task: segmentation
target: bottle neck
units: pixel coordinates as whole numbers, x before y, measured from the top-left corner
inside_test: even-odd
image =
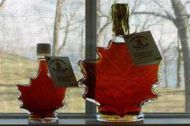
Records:
[[[38,72],[41,73],[39,72],[47,73],[48,72],[48,68],[47,63],[45,57],[38,57],[39,67]]]
[[[113,35],[112,40],[113,42],[118,43],[125,43],[124,36],[125,35]]]
[[[111,11],[112,21],[113,22],[112,25],[112,30],[114,35],[116,36],[129,34],[129,11],[128,4],[123,4],[115,3],[117,4],[113,4],[112,7]]]
[[[123,43],[125,42],[124,35],[130,34],[129,33],[129,11],[128,4],[124,4],[116,3],[117,4],[113,4],[111,9],[112,21],[113,22],[112,24],[112,28],[113,36],[114,34],[112,41],[113,39],[113,42],[119,43]]]

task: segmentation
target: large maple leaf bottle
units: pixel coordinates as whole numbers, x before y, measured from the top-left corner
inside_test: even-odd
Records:
[[[143,120],[144,116],[141,112],[141,106],[144,102],[157,97],[157,96],[152,90],[153,85],[157,83],[158,79],[157,75],[158,71],[158,64],[144,65],[135,65],[133,61],[127,45],[124,39],[124,36],[129,34],[129,23],[128,25],[129,14],[128,5],[119,3],[112,5],[112,9],[113,31],[113,39],[111,39],[107,48],[103,47],[97,47],[97,52],[99,57],[97,61],[91,61],[87,60],[79,61],[79,65],[81,66],[84,77],[81,81],[86,87],[86,91],[84,94],[84,98],[97,104],[98,106],[98,113],[97,118],[99,121],[118,122],[128,122],[139,121]]]
[[[22,104],[21,108],[28,110],[30,112],[29,117],[29,123],[40,124],[51,124],[58,123],[58,119],[55,111],[59,108],[63,106],[63,102],[65,95],[66,88],[64,87],[56,87],[54,83],[51,78],[51,76],[49,72],[45,56],[50,56],[51,50],[51,45],[47,43],[41,43],[37,44],[37,53],[39,65],[38,73],[36,77],[35,78],[31,78],[31,81],[29,85],[18,85],[18,88],[21,93],[21,95],[18,100],[21,100],[23,104]]]

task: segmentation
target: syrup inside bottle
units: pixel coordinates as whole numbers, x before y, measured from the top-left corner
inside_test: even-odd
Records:
[[[34,122],[47,121],[47,123],[56,120],[55,110],[63,106],[63,102],[65,95],[66,88],[64,87],[56,87],[50,76],[48,69],[47,63],[44,57],[44,56],[39,58],[39,67],[37,75],[35,78],[31,78],[31,81],[29,85],[18,85],[18,89],[20,90],[21,94],[22,95],[18,98],[23,102],[23,105],[20,107],[27,110],[30,112],[30,116],[29,121]]]
[[[126,4],[115,4],[112,8],[113,29],[113,33],[116,39],[110,41],[108,48],[97,47],[97,52],[100,58],[96,62],[82,61],[81,64],[84,71],[82,72],[85,74],[85,78],[83,82],[87,87],[87,92],[85,92],[85,98],[94,99],[99,106],[98,107],[99,112],[106,115],[118,115],[122,117],[126,115],[138,115],[141,111],[141,103],[149,99],[155,98],[157,95],[152,92],[152,88],[153,84],[157,83],[158,79],[157,77],[158,69],[158,64],[139,66],[135,65],[129,52],[127,45],[124,40],[124,38],[122,42],[122,36],[129,33],[128,16],[128,5],[126,8]]]

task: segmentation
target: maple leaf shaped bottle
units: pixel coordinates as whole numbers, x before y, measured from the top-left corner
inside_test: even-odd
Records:
[[[37,53],[38,57],[39,65],[38,73],[36,78],[32,78],[30,84],[28,85],[18,85],[18,88],[21,93],[21,95],[19,98],[23,103],[21,107],[22,108],[27,110],[30,112],[29,123],[56,123],[58,122],[58,119],[56,115],[55,110],[63,106],[63,102],[65,95],[66,88],[62,87],[56,87],[51,78],[48,69],[47,63],[45,59],[45,56],[50,56],[50,52],[51,48],[50,44],[46,43],[41,43],[37,44]]]
[[[96,62],[87,60],[79,61],[79,65],[81,66],[84,77],[81,82],[86,86],[86,91],[83,96],[86,100],[93,101],[98,105],[98,109],[99,113],[96,118],[101,121],[118,121],[125,122],[138,121],[143,120],[143,115],[141,112],[141,105],[146,101],[157,97],[157,95],[152,92],[152,86],[157,83],[158,79],[157,75],[159,66],[157,64],[149,65],[143,65],[139,66],[135,65],[130,54],[126,43],[123,36],[129,34],[129,27],[128,23],[129,13],[127,4],[113,4],[112,7],[113,32],[114,36],[110,42],[107,48],[97,47],[97,51],[99,58]]]

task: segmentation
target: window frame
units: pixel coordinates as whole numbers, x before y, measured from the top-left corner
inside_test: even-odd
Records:
[[[96,11],[97,13],[97,6],[96,8],[97,2],[97,0],[85,0],[85,34],[86,32],[85,41],[85,59],[90,60],[95,60],[96,58],[96,45],[97,45],[96,41],[97,33],[97,25],[96,27],[97,21],[97,16]],[[86,101],[85,106],[85,113],[63,113],[59,114],[60,116],[60,118],[82,118],[86,119],[87,118],[95,118],[96,116],[96,106],[95,104],[88,101]],[[159,119],[168,118],[183,118],[190,119],[190,114],[188,113],[148,113],[146,114],[145,112],[145,118],[155,118],[153,119],[161,118]],[[0,119],[12,119],[16,118],[17,119],[24,118],[28,117],[27,114],[21,113],[0,113]],[[189,126],[190,124],[190,123],[188,124]]]
[[[95,117],[89,114],[69,114],[63,113],[65,114],[58,114],[59,120],[59,121],[58,125],[63,126],[97,126],[95,125],[104,126],[110,125],[119,126],[132,126],[130,125],[137,126],[180,126],[190,126],[190,114],[165,114],[145,114],[145,118],[144,121],[136,122],[132,123],[118,122],[111,122],[113,123],[107,122],[98,122]],[[22,126],[35,125],[33,124],[29,124],[28,121],[28,115],[25,113],[19,113],[11,114],[13,113],[2,114],[1,112],[0,117],[0,126],[18,126],[18,125]],[[43,125],[41,124],[35,124],[38,125]]]
[[[97,19],[97,15],[96,13],[97,9],[96,4],[97,6],[97,1],[95,0],[85,0],[85,34],[86,32],[85,41],[85,59],[90,60],[95,60],[96,58],[96,45],[97,43],[96,44],[97,29],[96,25]],[[88,114],[92,114],[92,115],[96,114],[96,105],[88,101],[86,101],[85,108],[85,113]]]

